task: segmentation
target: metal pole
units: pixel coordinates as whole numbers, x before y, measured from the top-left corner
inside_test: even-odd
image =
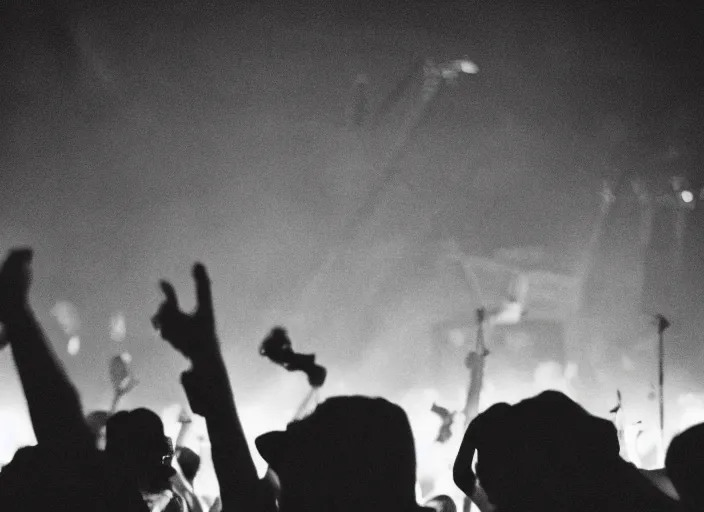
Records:
[[[661,439],[662,446],[664,447],[664,338],[664,334],[662,330],[660,330],[659,335],[659,420]]]
[[[470,372],[470,379],[464,412],[465,414],[465,430],[474,418],[478,415],[479,409],[479,399],[483,385],[483,381],[485,358],[488,354],[485,345],[484,334],[485,336],[484,327],[486,316],[486,310],[482,307],[476,310],[477,332],[477,337],[475,351],[468,354],[466,361],[466,365]],[[471,512],[473,502],[469,496],[465,496],[462,512]]]
[[[661,456],[664,462],[665,446],[665,434],[664,411],[664,336],[664,332],[670,325],[669,321],[663,316],[658,314],[656,317],[658,324],[659,366],[659,424],[660,428]]]

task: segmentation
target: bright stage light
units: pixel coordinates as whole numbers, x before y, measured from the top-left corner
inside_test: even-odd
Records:
[[[478,66],[471,61],[466,59],[458,61],[459,67],[462,72],[468,74],[474,74],[478,73]]]
[[[67,352],[72,356],[76,356],[80,350],[80,339],[78,336],[74,336],[69,339],[67,347]]]
[[[450,80],[451,82],[457,79],[459,74],[478,74],[478,66],[473,62],[467,59],[457,59],[442,64],[436,68],[433,67],[436,71],[440,73],[445,80]]]
[[[690,191],[688,190],[684,190],[680,192],[680,196],[683,202],[688,204],[693,202],[694,200],[694,194]]]

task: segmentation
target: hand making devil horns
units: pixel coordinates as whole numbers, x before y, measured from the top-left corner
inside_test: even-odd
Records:
[[[195,311],[190,314],[185,313],[180,310],[175,289],[169,282],[162,280],[160,286],[166,298],[152,319],[153,326],[160,331],[161,337],[186,357],[192,361],[217,349],[217,338],[216,334],[210,280],[204,265],[197,262],[193,267],[192,274],[195,281],[197,301]]]

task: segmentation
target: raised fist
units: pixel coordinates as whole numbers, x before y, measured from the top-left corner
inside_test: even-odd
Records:
[[[160,331],[161,337],[169,343],[186,357],[192,360],[205,353],[213,351],[217,347],[210,281],[205,268],[201,263],[195,263],[192,273],[195,281],[197,300],[195,312],[188,314],[180,310],[176,293],[172,285],[166,281],[161,281],[160,286],[166,298],[152,319],[153,326]]]

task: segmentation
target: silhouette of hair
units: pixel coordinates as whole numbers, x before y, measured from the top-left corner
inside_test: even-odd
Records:
[[[678,493],[681,501],[689,510],[702,510],[704,506],[704,489],[701,485],[704,481],[704,424],[698,424],[675,436],[668,447],[665,463],[667,473]]]

